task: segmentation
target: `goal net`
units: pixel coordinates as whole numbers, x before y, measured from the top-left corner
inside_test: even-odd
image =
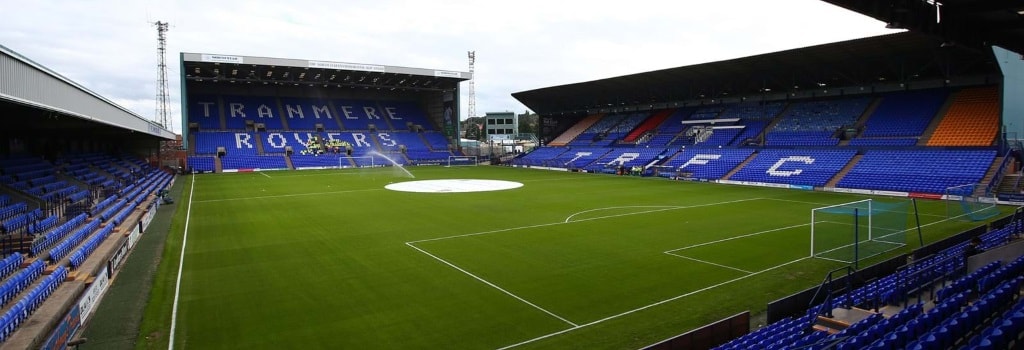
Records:
[[[817,258],[855,264],[860,260],[884,253],[906,245],[912,221],[912,211],[909,200],[887,200],[868,199],[853,202],[811,209],[811,256]]]
[[[999,214],[999,210],[996,206],[995,200],[985,201],[980,197],[975,195],[978,184],[967,184],[945,188],[944,194],[946,199],[946,210],[947,218],[955,218],[963,220],[975,221],[979,221],[991,218]]]
[[[344,156],[338,158],[338,167],[341,168],[366,167],[375,167],[380,165],[378,161],[375,160],[375,157],[369,156]]]
[[[460,166],[478,166],[478,156],[449,156],[447,160],[447,167]]]

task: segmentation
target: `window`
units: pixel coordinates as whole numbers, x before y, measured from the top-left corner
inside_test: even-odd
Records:
[[[495,124],[495,120],[493,119],[488,119],[487,122],[488,125],[493,125]]]
[[[513,124],[513,119],[509,118],[504,120],[506,121],[505,123],[510,125]]]
[[[506,124],[505,123],[505,120],[503,119],[497,119],[497,124],[502,125]]]

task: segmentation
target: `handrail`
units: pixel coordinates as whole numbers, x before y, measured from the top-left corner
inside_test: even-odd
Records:
[[[848,265],[844,267],[835,269],[828,272],[822,283],[811,299],[808,308],[811,309],[815,306],[815,302],[822,293],[822,291],[827,289],[825,296],[825,300],[823,300],[820,306],[814,311],[816,315],[822,315],[822,309],[828,307],[824,314],[828,317],[832,317],[831,300],[832,302],[834,289],[831,287],[834,280],[833,273],[843,271],[845,270],[847,278],[846,282],[848,288],[851,282],[850,279],[854,271],[853,267]]]
[[[938,259],[934,259],[935,255],[933,254],[905,265],[897,269],[896,273],[897,277],[897,288],[903,292],[902,298],[904,301],[903,307],[910,300],[905,297],[907,293],[917,291],[918,299],[918,303],[923,302],[920,288],[925,286],[925,282],[929,288],[929,299],[935,299],[934,281],[941,277],[947,278],[957,270],[961,270],[966,264],[953,271],[943,271],[940,276],[935,276],[929,281],[924,281],[929,275],[939,271],[938,267],[952,261],[954,262],[963,256],[952,255]],[[905,271],[916,267],[915,271],[902,274],[901,271]]]
[[[1009,163],[1010,157],[1012,150],[1007,150],[1004,155],[1001,164],[997,168],[996,172],[991,180],[986,187],[985,194],[986,197],[991,197],[994,193],[994,189],[1003,179],[1006,167]]]

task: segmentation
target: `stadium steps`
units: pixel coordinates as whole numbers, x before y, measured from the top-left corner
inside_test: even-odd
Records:
[[[292,162],[291,156],[289,154],[285,154],[287,155],[284,155],[285,163],[288,169],[291,170],[295,170],[295,168]]]
[[[341,118],[335,110],[333,104],[331,104],[332,117],[331,119],[336,124],[330,125],[325,125],[325,131],[345,131],[346,129],[344,125],[339,118]]]
[[[647,119],[636,128],[624,137],[622,141],[628,143],[632,143],[647,132],[656,130],[659,125],[666,119],[674,113],[675,109],[665,109],[667,110],[662,110],[654,114],[654,115]]]
[[[548,146],[564,146],[566,145],[577,137],[591,126],[599,121],[604,117],[603,113],[588,116],[574,125],[550,142],[549,141]]]
[[[219,126],[218,131],[227,130],[227,119],[225,113],[223,113],[222,108],[218,108],[216,113],[218,117],[219,122]],[[218,95],[217,100],[217,106],[226,106],[224,99],[222,95]]]
[[[856,166],[863,157],[863,154],[857,154],[852,158],[850,162],[841,169],[831,180],[826,183],[826,187],[835,187],[842,178],[850,171]]]
[[[284,111],[284,103],[281,102],[280,96],[276,96],[273,98],[275,105],[275,111],[278,111],[278,117],[280,118],[283,131],[284,130],[292,130],[284,113],[280,112]]]
[[[755,136],[755,139],[760,140],[762,145],[765,143],[766,136],[778,123],[782,121],[787,114],[794,108],[794,104],[788,104],[782,111],[775,115],[759,134]]]
[[[848,328],[852,325],[865,319],[877,313],[872,311],[854,307],[848,308],[835,308],[832,312],[832,317],[828,317],[819,315],[812,326],[812,329],[819,331],[824,331],[830,334],[836,334]]]
[[[758,156],[758,152],[754,152],[749,155],[746,159],[724,175],[721,179],[723,180],[727,180],[737,172],[745,167],[749,163]]]
[[[253,132],[253,133],[255,141],[257,153],[257,155],[263,155],[265,154],[264,147],[262,142],[262,138],[259,132]]]
[[[919,138],[917,145],[920,146],[926,146],[928,142],[931,138],[949,110],[954,103],[955,99],[952,97],[955,95],[949,95],[936,114],[937,117],[933,117],[932,121]]]
[[[854,124],[854,128],[859,131],[850,139],[841,139],[837,146],[848,146],[852,138],[856,138],[860,137],[864,130],[864,127],[868,121],[874,114],[878,107],[881,103],[884,98],[875,98],[869,105],[857,120]]]
[[[195,156],[196,138],[196,133],[192,132],[191,131],[188,135],[187,143],[188,151],[187,156]]]
[[[392,124],[390,118],[386,116],[384,105],[379,101],[374,101],[373,105],[376,109],[378,115],[383,116],[379,120],[383,121],[385,128],[381,128],[378,124],[377,129],[380,130],[398,130],[395,125]],[[404,128],[406,126],[402,125],[400,126]]]
[[[222,161],[220,157],[214,157],[214,165],[215,167],[214,172],[217,173],[221,173],[223,172],[223,168]]]
[[[976,197],[983,196],[985,195],[985,191],[988,187],[987,185],[992,181],[994,177],[996,172],[1003,161],[1004,157],[1000,156],[996,156],[994,160],[976,188],[973,194]]]
[[[854,125],[858,130],[862,129],[873,115],[877,109],[881,104],[884,98],[877,98],[872,101],[861,116],[857,120]],[[860,137],[860,131],[856,136]]]
[[[1021,176],[1020,174],[1005,174],[997,188],[997,193],[1018,193],[1017,185],[1020,180]]]

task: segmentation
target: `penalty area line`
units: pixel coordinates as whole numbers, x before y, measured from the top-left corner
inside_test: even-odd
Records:
[[[687,256],[676,254],[669,252],[663,252],[666,254],[685,259],[701,263],[720,267],[749,274],[754,273],[749,271],[725,265],[711,262],[694,258]]]
[[[410,243],[404,243],[408,246],[426,255],[475,279],[483,283],[500,291],[505,294],[514,298],[536,309],[557,319],[575,327],[580,327],[575,323],[570,321],[527,300],[504,289],[478,276],[463,269],[458,266],[424,250]]]
[[[674,255],[670,253],[672,252],[694,248],[709,245],[715,244],[732,240],[744,238],[762,234],[785,230],[805,226],[809,226],[811,223],[806,223],[804,224],[800,224],[783,227],[774,229],[766,230],[748,234],[712,241],[670,250],[663,252],[667,254]]]
[[[631,310],[627,311],[574,327],[551,333],[521,342],[505,346],[498,349],[499,350],[511,349],[516,347],[563,334],[576,330],[641,311],[700,293],[742,280],[749,277],[757,275],[808,259],[808,257],[798,259],[788,262],[743,276],[686,293]]]

